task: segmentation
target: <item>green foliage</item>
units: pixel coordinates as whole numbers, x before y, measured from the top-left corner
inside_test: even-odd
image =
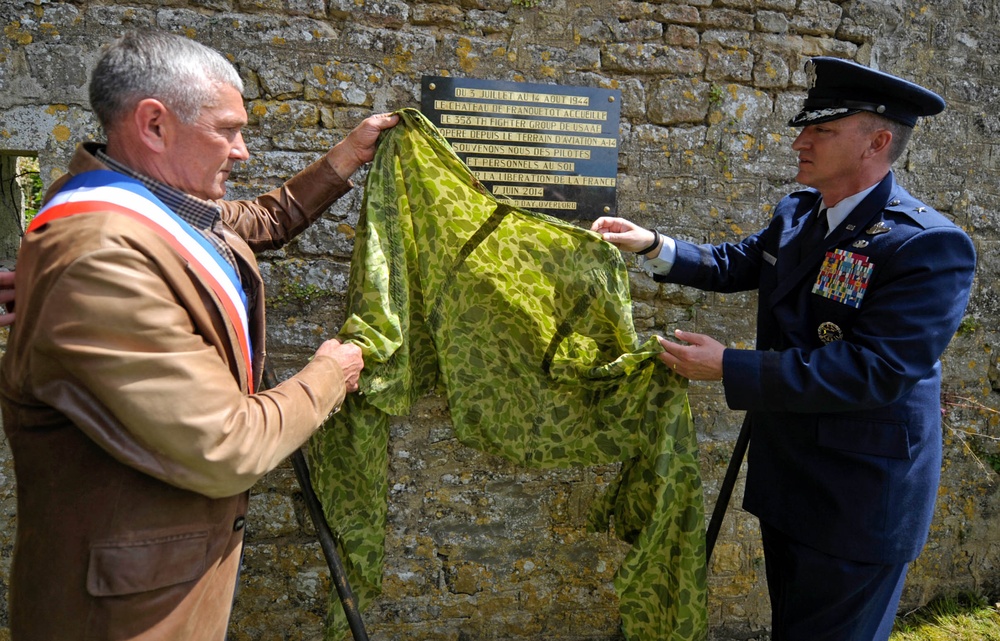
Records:
[[[541,0],[511,0],[511,4],[515,6],[520,6],[524,7],[529,8],[536,6]]]
[[[722,103],[724,95],[724,90],[720,85],[713,84],[709,90],[708,99],[710,106],[716,106]]]
[[[302,305],[306,304],[320,298],[332,296],[331,293],[313,284],[303,284],[297,281],[285,280],[281,282],[279,293],[271,299],[277,304]]]
[[[1000,641],[1000,611],[992,600],[980,595],[966,593],[953,596],[946,596],[933,601],[926,606],[897,619],[889,641]]]
[[[40,176],[38,161],[36,157],[20,157],[17,162],[17,181],[22,192],[24,206],[23,215],[25,224],[29,223],[37,213],[41,206],[44,193],[43,186]]]
[[[956,337],[964,337],[973,334],[979,327],[979,321],[973,317],[967,316],[961,321],[956,333]]]

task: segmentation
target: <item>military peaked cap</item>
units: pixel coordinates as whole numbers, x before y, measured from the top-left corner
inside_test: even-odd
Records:
[[[873,112],[913,127],[919,117],[935,115],[944,110],[945,101],[934,92],[902,79],[847,60],[830,57],[814,57],[807,61],[805,69],[808,77],[808,92],[801,111],[789,121],[789,125],[797,127],[825,122],[841,118],[863,111]]]

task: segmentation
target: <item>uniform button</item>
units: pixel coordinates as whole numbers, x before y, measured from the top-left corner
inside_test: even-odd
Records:
[[[245,516],[240,516],[234,521],[233,528],[234,531],[239,531],[244,528],[245,522]]]

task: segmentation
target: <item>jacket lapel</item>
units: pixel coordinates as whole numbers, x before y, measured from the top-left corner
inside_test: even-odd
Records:
[[[816,203],[810,208],[806,214],[800,216],[796,225],[789,227],[782,232],[779,244],[779,254],[777,264],[779,284],[783,282],[793,275],[804,261],[800,260],[801,245],[807,235],[806,232],[823,199],[817,198]]]

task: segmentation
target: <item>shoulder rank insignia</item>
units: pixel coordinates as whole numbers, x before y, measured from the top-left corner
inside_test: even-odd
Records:
[[[869,228],[864,232],[870,235],[875,235],[887,232],[891,230],[891,227],[887,225],[884,221],[880,221]]]
[[[834,323],[828,321],[820,324],[817,329],[817,333],[819,338],[822,343],[826,344],[843,339],[843,333],[840,327]]]
[[[867,256],[838,249],[827,252],[819,273],[811,291],[813,293],[859,309],[875,266]]]

